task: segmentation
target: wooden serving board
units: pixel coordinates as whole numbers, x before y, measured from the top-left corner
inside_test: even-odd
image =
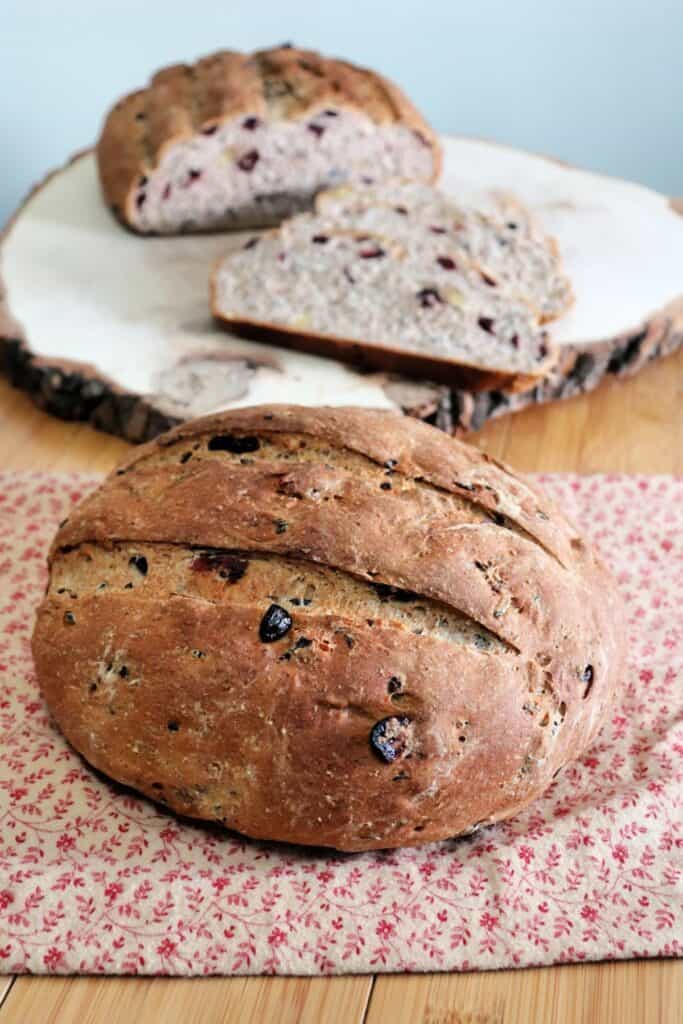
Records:
[[[380,373],[366,374],[330,360],[238,338],[214,324],[208,313],[208,276],[212,263],[245,236],[224,234],[143,239],[120,228],[101,200],[92,150],[78,155],[35,188],[5,229],[1,253],[3,281],[0,285],[0,367],[15,385],[29,391],[40,406],[63,418],[90,421],[94,426],[134,441],[147,440],[178,421],[221,408],[277,401],[398,408],[448,429],[478,429],[488,418],[535,403],[563,398],[596,387],[606,375],[628,375],[683,345],[683,223],[664,197],[644,187],[578,170],[549,159],[484,141],[446,137],[441,187],[462,202],[487,205],[493,192],[506,192],[521,200],[557,240],[577,297],[573,309],[550,328],[562,355],[553,373],[532,391],[515,395],[500,391],[474,393]]]

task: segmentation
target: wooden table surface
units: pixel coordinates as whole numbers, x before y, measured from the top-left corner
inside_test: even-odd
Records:
[[[0,978],[0,1024],[149,1024],[154,1021],[212,1024],[362,1024],[554,1024],[679,1024],[683,1019],[683,962],[654,960],[464,974],[354,976],[325,979],[289,978],[142,979],[124,978]],[[683,474],[683,350],[626,382],[607,381],[597,392],[550,407],[538,407],[490,424],[473,440],[484,449],[522,471],[628,472]],[[55,470],[107,471],[129,446],[82,425],[57,422],[35,409],[26,396],[0,383],[0,465],[3,469],[48,468]]]

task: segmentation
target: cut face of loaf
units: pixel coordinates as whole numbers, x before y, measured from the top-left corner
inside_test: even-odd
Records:
[[[358,850],[440,840],[510,816],[542,792],[562,766],[588,749],[623,679],[623,627],[618,600],[607,572],[545,495],[476,450],[407,417],[364,410],[274,406],[235,411],[186,424],[136,452],[68,517],[51,550],[49,588],[38,612],[33,647],[38,679],[51,711],[70,742],[99,770],[184,814],[213,820],[251,836]]]
[[[355,230],[370,230],[405,239],[408,245],[416,244],[414,224],[416,220],[430,228],[425,238],[429,251],[437,253],[446,248],[459,259],[463,259],[478,269],[482,280],[491,288],[499,288],[528,302],[537,312],[542,321],[551,321],[566,312],[573,300],[570,282],[563,272],[555,240],[544,235],[525,208],[509,196],[493,197],[487,212],[458,205],[449,195],[429,186],[415,182],[391,182],[378,185],[344,186],[321,193],[316,200],[316,211],[325,221],[340,227],[353,226]]]
[[[392,202],[373,203],[372,191],[347,189],[318,196],[316,212],[287,220],[278,231],[248,241],[242,249],[228,255],[215,269],[212,281],[213,314],[247,333],[272,334],[282,343],[374,367],[402,371],[475,388],[497,387],[528,388],[552,366],[557,354],[541,324],[542,318],[534,303],[550,303],[551,273],[567,287],[552,249],[525,227],[526,240],[515,238],[515,230],[474,211],[457,211],[435,190],[414,190],[432,202],[415,204],[414,210],[392,199],[411,196],[411,187],[389,186]],[[495,250],[495,257],[484,265],[477,257],[485,248]],[[515,239],[507,245],[505,231]],[[547,256],[549,267],[539,266]]]
[[[157,73],[148,87],[121,100],[107,117],[97,150],[100,175],[106,201],[126,224],[138,232],[167,234],[268,225],[310,206],[317,190],[344,182],[381,181],[397,176],[432,181],[438,172],[440,157],[435,135],[399,89],[372,71],[294,48],[282,48],[248,55],[223,51],[189,66],[179,65]]]

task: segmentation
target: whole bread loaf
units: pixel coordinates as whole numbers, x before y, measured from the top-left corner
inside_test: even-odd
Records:
[[[173,233],[268,225],[310,205],[319,188],[348,181],[382,181],[397,175],[428,182],[438,175],[441,157],[437,137],[400,89],[376,72],[308,51],[286,46],[250,54],[222,50],[191,65],[174,65],[155,74],[148,86],[121,99],[107,116],[97,148],[100,177],[106,202],[126,225],[141,233]]]
[[[315,211],[286,219],[278,229],[248,240],[217,263],[210,282],[212,314],[240,332],[375,369],[397,371],[475,390],[489,389],[528,390],[552,369],[559,353],[545,329],[545,322],[562,314],[573,299],[554,241],[538,231],[520,205],[516,222],[459,206],[437,189],[415,183],[391,182],[376,186],[347,186],[318,194]]]
[[[33,646],[38,678],[50,709],[67,738],[93,766],[182,814],[215,821],[254,837],[356,850],[407,845],[454,836],[512,815],[542,792],[561,768],[589,748],[623,679],[624,626],[611,577],[562,514],[539,490],[475,449],[413,419],[367,410],[274,406],[239,410],[187,423],[139,450],[74,510],[55,537],[50,556],[50,585],[38,611]]]

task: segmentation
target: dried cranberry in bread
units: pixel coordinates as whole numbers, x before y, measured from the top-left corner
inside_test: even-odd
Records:
[[[250,54],[223,51],[204,58],[193,65],[175,65],[156,73],[147,87],[121,99],[108,115],[96,150],[105,200],[128,226],[139,232],[169,234],[271,224],[310,205],[316,192],[323,187],[364,178],[381,181],[398,175],[423,181],[433,181],[440,168],[440,148],[434,133],[403,93],[395,85],[373,71],[296,48],[282,47]]]
[[[624,624],[612,579],[561,513],[540,491],[473,448],[413,419],[366,410],[268,406],[234,411],[185,424],[139,450],[75,509],[52,543],[49,588],[39,609],[33,642],[38,679],[53,714],[70,742],[98,769],[184,815],[218,821],[250,836],[355,850],[408,845],[453,836],[512,815],[544,791],[558,770],[592,744],[623,678]]]

